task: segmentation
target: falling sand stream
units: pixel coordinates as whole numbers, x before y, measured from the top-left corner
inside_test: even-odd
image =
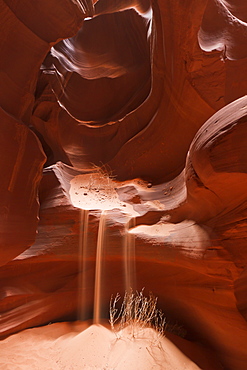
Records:
[[[124,274],[125,282],[125,291],[128,292],[132,289],[135,290],[136,286],[136,279],[135,258],[135,239],[134,235],[129,233],[129,229],[135,226],[135,218],[130,218],[127,223],[126,225],[124,238],[123,249]]]
[[[101,294],[102,274],[102,270],[103,254],[105,245],[104,244],[105,227],[106,223],[106,211],[102,211],[99,222],[98,236],[97,241],[96,257],[95,264],[95,275],[94,296],[94,305],[93,320],[94,324],[98,324],[100,323],[101,301]]]
[[[121,201],[116,190],[118,184],[100,170],[86,174],[75,176],[71,182],[70,195],[74,206],[81,209],[78,256],[79,264],[78,268],[79,272],[78,293],[78,318],[83,321],[88,319],[91,315],[87,309],[93,303],[93,320],[94,324],[99,324],[103,315],[103,304],[107,298],[105,295],[105,284],[108,279],[109,282],[109,275],[111,268],[105,269],[103,264],[117,263],[115,257],[117,254],[117,260],[122,260],[122,265],[119,266],[119,274],[114,279],[120,279],[116,283],[118,289],[121,289],[120,293],[136,289],[135,256],[135,237],[128,231],[135,226],[135,218],[137,214],[134,210],[131,204]],[[121,220],[124,220],[122,226],[125,229],[120,233],[121,237],[112,243],[109,239],[112,235],[106,230],[112,222],[110,218],[112,214],[111,210],[118,210]],[[89,214],[90,210],[100,212],[97,240],[96,251],[94,256],[94,249],[91,238],[89,238]],[[95,276],[91,275],[94,269],[93,264],[95,264]],[[91,292],[94,285],[94,293]]]
[[[84,320],[88,317],[85,311],[85,303],[88,298],[88,287],[92,285],[90,281],[90,266],[86,265],[90,262],[90,253],[88,239],[89,217],[89,210],[81,210],[79,246],[79,291],[78,314],[79,320]],[[105,275],[107,273],[103,268],[107,247],[106,233],[107,223],[107,214],[106,210],[103,210],[100,215],[97,240],[95,263],[94,297],[93,308],[93,324],[99,324],[101,320],[102,296],[102,292],[104,287]],[[122,242],[122,248],[119,248],[120,253],[122,253],[123,267],[123,275],[124,285],[123,290],[128,291],[135,288],[136,284],[135,263],[135,245],[134,236],[128,232],[130,228],[135,226],[135,218],[130,218],[128,215],[128,219],[125,225],[125,231]]]
[[[78,296],[78,319],[82,321],[86,319],[85,305],[82,304],[87,300],[87,292],[86,288],[89,283],[87,273],[87,261],[89,257],[88,242],[88,234],[89,210],[81,210],[80,224],[79,243],[79,254],[78,258],[79,262],[79,274],[78,289],[79,287]]]

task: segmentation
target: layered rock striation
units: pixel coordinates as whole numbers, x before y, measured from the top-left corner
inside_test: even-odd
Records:
[[[179,342],[183,352],[192,341],[215,353],[214,365],[201,361],[192,350],[189,357],[204,369],[220,368],[234,370],[245,370],[247,357],[245,345],[247,339],[246,258],[247,113],[246,80],[246,6],[244,0],[187,0],[182,3],[176,0],[156,1],[64,0],[30,1],[0,0],[2,18],[0,76],[1,81],[0,104],[1,131],[0,140],[0,165],[2,177],[0,199],[0,334],[2,338],[23,329],[62,320],[77,320],[80,269],[78,261],[81,240],[87,236],[87,299],[82,304],[87,318],[93,317],[95,266],[98,229],[102,211],[106,209],[105,253],[102,277],[102,315],[107,318],[110,295],[125,290],[123,252],[128,239],[135,240],[135,267],[136,275],[135,288],[153,291],[171,326],[181,328],[175,333],[185,338]],[[88,230],[83,225],[83,213],[86,208],[88,212]]]

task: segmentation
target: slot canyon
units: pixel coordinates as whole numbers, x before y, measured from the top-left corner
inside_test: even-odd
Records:
[[[1,17],[0,58],[0,322],[0,370],[58,370],[62,369],[109,370],[247,370],[247,4],[245,0],[0,0]],[[122,325],[121,334],[110,329],[110,313],[114,312],[113,299],[119,306],[118,293],[123,299],[127,295],[146,304],[148,297],[157,297],[157,312],[163,312],[166,322],[160,333],[150,325],[139,327]]]

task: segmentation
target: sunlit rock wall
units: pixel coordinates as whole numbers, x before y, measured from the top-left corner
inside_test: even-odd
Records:
[[[121,205],[108,211],[106,241],[108,245],[103,290],[103,311],[107,312],[110,294],[124,289],[121,255],[127,233],[128,218],[121,207],[131,207],[136,220],[131,232],[136,242],[136,288],[150,290],[159,297],[159,304],[171,322],[182,326],[185,339],[198,342],[212,350],[223,369],[245,370],[247,358],[246,347],[247,335],[246,258],[247,113],[246,81],[247,65],[247,6],[244,0],[160,0],[156,1],[70,0],[30,1],[0,0],[2,19],[0,43],[0,102],[1,106],[0,165],[2,177],[0,188],[0,331],[2,338],[21,329],[59,320],[76,319],[78,306],[78,263],[79,243],[82,236],[81,211],[72,200],[71,185],[74,177],[93,172],[100,166],[115,180],[115,186]],[[92,315],[95,259],[100,209],[91,206],[88,229],[89,261],[88,300],[82,303],[89,319]],[[197,363],[200,367],[212,370],[212,365]]]

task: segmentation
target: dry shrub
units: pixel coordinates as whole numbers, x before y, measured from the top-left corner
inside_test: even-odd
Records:
[[[112,172],[110,168],[106,165],[101,164],[103,165],[100,166],[92,165],[93,169],[91,173],[88,186],[88,190],[91,191],[102,191],[102,190],[108,195],[115,193],[115,188],[116,184],[114,183],[115,177]]]
[[[135,337],[141,332],[139,331],[145,328],[154,328],[157,332],[159,337],[164,336],[166,319],[163,312],[156,307],[158,298],[151,293],[150,292],[148,297],[144,296],[144,288],[139,292],[133,292],[132,289],[130,291],[126,291],[119,309],[117,305],[121,298],[118,292],[114,298],[112,295],[110,302],[110,319],[109,321],[112,329],[116,334],[118,338],[120,333],[125,327],[130,327],[132,332],[132,336]]]

